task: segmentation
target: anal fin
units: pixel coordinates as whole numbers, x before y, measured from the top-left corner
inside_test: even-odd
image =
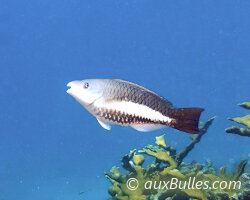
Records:
[[[131,126],[131,127],[138,131],[143,132],[147,132],[156,130],[161,129],[167,126],[155,124],[134,124],[132,125]]]

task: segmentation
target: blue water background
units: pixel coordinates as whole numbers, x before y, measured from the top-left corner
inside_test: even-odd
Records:
[[[153,144],[155,136],[165,134],[166,142],[180,149],[189,142],[189,135],[169,128],[149,133],[142,133],[129,128],[115,127],[109,132],[103,129],[91,115],[66,93],[66,84],[71,80],[91,78],[119,78],[134,82],[154,91],[170,100],[177,107],[203,107],[206,111],[202,114],[201,121],[216,115],[216,119],[209,131],[185,160],[187,162],[194,160],[203,163],[210,158],[216,166],[225,165],[233,169],[241,159],[249,159],[250,147],[248,138],[227,134],[223,130],[232,124],[226,117],[243,116],[249,112],[237,106],[238,103],[249,100],[250,84],[250,2],[234,0],[210,1],[136,1],[70,0],[37,0],[33,1],[1,0],[0,13],[0,140],[0,200],[92,200],[107,199],[109,182],[105,178],[103,172],[115,165],[120,166],[120,158],[134,148],[138,149],[148,144]]]

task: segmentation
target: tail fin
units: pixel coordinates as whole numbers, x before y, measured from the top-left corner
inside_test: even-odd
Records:
[[[178,109],[174,109],[171,118],[172,116],[175,120],[175,122],[171,125],[172,127],[181,131],[188,132],[188,133],[197,134],[200,132],[198,126],[199,120],[201,113],[204,109],[200,108],[182,108]]]

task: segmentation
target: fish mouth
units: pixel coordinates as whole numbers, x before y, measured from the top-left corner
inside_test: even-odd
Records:
[[[72,88],[71,89],[72,85],[72,82],[70,82],[66,85],[69,89],[68,88],[66,92],[69,94],[70,94],[70,92]]]
[[[68,88],[69,86],[69,88],[66,92],[71,95],[72,95],[73,89],[79,88],[80,84],[80,81],[72,81],[68,83],[67,86]]]

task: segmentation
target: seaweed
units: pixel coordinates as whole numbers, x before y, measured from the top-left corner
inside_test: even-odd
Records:
[[[191,163],[184,163],[183,160],[200,140],[212,124],[215,118],[211,118],[200,127],[200,135],[195,135],[191,137],[192,141],[184,149],[177,153],[175,148],[167,145],[163,135],[156,137],[155,146],[151,145],[148,145],[138,151],[133,150],[122,158],[121,162],[124,169],[128,171],[128,173],[120,173],[119,168],[115,166],[108,172],[104,172],[106,177],[112,184],[109,188],[110,200],[162,200],[169,199],[179,200],[198,199],[202,200],[215,199],[247,199],[244,197],[250,197],[249,184],[250,186],[250,175],[244,172],[247,160],[242,161],[234,172],[228,174],[225,167],[220,167],[220,173],[217,174],[211,160],[207,160],[205,166],[194,161]],[[231,188],[222,188],[218,189],[212,188],[212,183],[216,181],[227,183],[233,180],[235,184],[240,180],[242,181],[243,189]],[[186,183],[189,185],[192,181],[196,185],[200,182],[208,181],[207,188],[199,187],[186,187]],[[171,188],[166,184],[174,179],[178,179],[180,188]],[[144,165],[144,161],[147,157],[151,157],[155,159],[145,167]]]
[[[250,115],[247,115],[243,117],[228,118],[228,120],[235,122],[242,125],[246,127],[247,128],[241,128],[237,126],[232,126],[225,129],[225,130],[227,133],[236,134],[241,136],[245,136],[250,137]],[[249,110],[250,108],[250,102],[244,102],[238,105],[242,107]]]

